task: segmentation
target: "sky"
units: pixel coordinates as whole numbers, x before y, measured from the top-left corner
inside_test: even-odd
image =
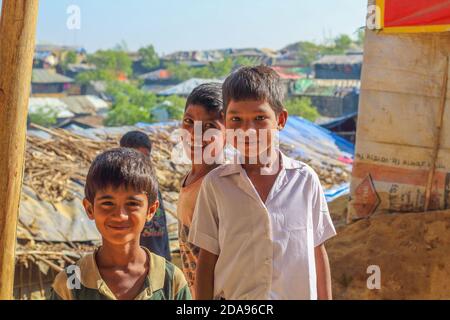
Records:
[[[122,42],[126,42],[128,49],[133,51],[152,43],[159,54],[166,54],[180,50],[194,50],[250,47],[280,49],[289,44],[302,40],[320,42],[343,33],[352,35],[365,24],[367,0],[40,0],[37,34],[37,42],[81,46],[91,52],[101,49],[111,48]],[[74,11],[67,13],[71,5],[75,5],[79,15]],[[67,27],[68,20],[76,29]]]

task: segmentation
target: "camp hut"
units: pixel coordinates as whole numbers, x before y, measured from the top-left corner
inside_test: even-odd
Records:
[[[327,55],[314,62],[313,65],[314,70],[316,79],[348,79],[359,80],[361,76],[362,65],[363,59],[363,53],[353,54],[339,55]]]
[[[57,73],[53,70],[49,69],[34,69],[32,73],[32,96],[50,96],[48,95],[57,96],[61,96],[65,95],[71,86],[74,81],[73,79]]]

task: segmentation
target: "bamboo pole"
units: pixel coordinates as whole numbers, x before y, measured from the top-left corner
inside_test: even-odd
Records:
[[[431,202],[431,195],[433,184],[433,180],[435,175],[437,158],[438,158],[438,153],[441,145],[442,135],[442,130],[444,119],[448,83],[449,65],[449,56],[447,56],[446,59],[442,84],[442,88],[440,101],[438,113],[438,119],[436,127],[436,139],[434,143],[432,154],[432,161],[430,170],[428,176],[425,195],[425,204],[424,211],[426,212],[429,210]]]
[[[26,139],[26,122],[35,41],[36,24],[38,12],[38,0],[3,0],[0,24],[0,147],[2,153],[0,160],[0,300],[12,299],[14,276],[14,258],[18,210],[23,173],[25,143]]]

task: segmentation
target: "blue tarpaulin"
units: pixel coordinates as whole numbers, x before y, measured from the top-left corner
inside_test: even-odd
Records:
[[[290,156],[298,156],[303,159],[308,159],[319,164],[334,162],[339,163],[351,170],[351,166],[353,162],[354,152],[354,145],[348,141],[332,132],[298,116],[290,116],[285,127],[280,133],[280,143],[284,143],[289,145],[293,148]],[[324,191],[328,202],[332,201],[337,198],[344,195],[349,194],[349,183],[335,186]]]

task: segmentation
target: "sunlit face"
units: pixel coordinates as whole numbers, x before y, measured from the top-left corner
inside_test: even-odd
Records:
[[[183,146],[186,154],[191,160],[194,159],[194,153],[197,152],[204,156],[205,150],[210,144],[215,143],[216,148],[212,150],[223,150],[225,135],[225,128],[223,120],[223,114],[220,112],[209,111],[204,107],[200,105],[189,105],[184,114],[182,123],[182,127],[189,135],[183,138]],[[209,131],[212,135],[203,140],[203,138],[208,130],[215,130],[213,131]],[[198,132],[195,131],[195,122],[200,122],[197,124],[198,128]],[[195,137],[194,132],[200,134],[200,137]],[[215,156],[216,152],[212,152],[211,155]]]
[[[228,104],[225,121],[227,132],[230,128],[236,132],[242,131],[246,133],[246,137],[239,143],[238,135],[234,133],[233,141],[229,141],[246,158],[258,156],[271,150],[274,137],[273,134],[284,127],[287,119],[287,111],[282,111],[278,116],[267,102],[251,100],[245,101],[232,101]]]
[[[116,189],[109,187],[107,189],[96,192],[95,200],[93,205],[85,198],[83,204],[90,219],[95,221],[97,228],[103,239],[113,244],[120,245],[135,241],[139,241],[141,233],[144,227],[145,223],[153,217],[159,205],[158,201],[149,205],[148,198],[146,193],[126,189],[123,187]]]

